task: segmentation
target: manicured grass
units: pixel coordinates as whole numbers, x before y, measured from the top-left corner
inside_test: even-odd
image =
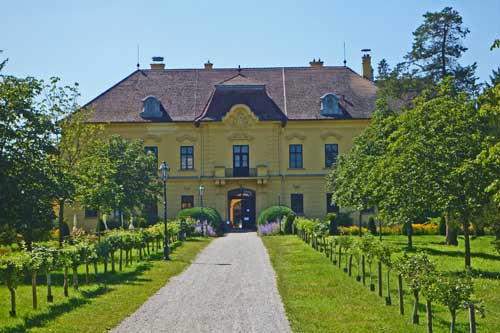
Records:
[[[46,301],[46,289],[44,276],[39,279],[43,284],[38,287],[39,309],[35,311],[31,309],[31,285],[23,284],[17,288],[18,315],[16,319],[8,316],[10,300],[7,288],[0,286],[0,332],[105,332],[120,323],[124,318],[132,313],[172,277],[180,273],[193,261],[196,256],[210,241],[209,239],[193,239],[185,242],[174,250],[171,254],[171,259],[168,263],[161,260],[162,256],[160,252],[152,254],[152,260],[146,260],[136,263],[134,254],[134,264],[124,267],[122,272],[101,274],[99,278],[107,283],[93,283],[93,276],[90,285],[82,285],[77,292],[70,287],[69,298],[64,298],[63,294],[61,273],[55,275],[53,285],[54,303],[49,305]],[[85,282],[84,267],[79,267],[79,282]],[[101,264],[99,272],[104,271]]]
[[[264,243],[268,249],[273,266],[277,274],[279,290],[293,331],[302,332],[426,332],[425,300],[421,298],[420,313],[420,325],[411,324],[412,297],[406,292],[405,297],[405,316],[399,316],[396,275],[392,273],[391,282],[392,306],[386,306],[383,298],[378,297],[376,292],[372,292],[355,279],[356,271],[354,264],[352,278],[335,266],[321,253],[315,251],[296,236],[263,237]],[[478,318],[478,332],[500,332],[500,262],[500,257],[491,245],[492,237],[482,237],[472,241],[472,264],[478,276],[475,283],[475,294],[485,301],[486,318]],[[463,269],[463,247],[449,247],[441,244],[443,238],[439,236],[418,236],[413,238],[415,247],[426,250],[440,270],[459,271]],[[449,332],[449,315],[445,307],[434,305],[434,332]],[[458,316],[457,325],[457,332],[468,332],[468,322],[466,314],[463,310]],[[403,236],[391,236],[384,239],[402,249],[407,239]],[[385,267],[384,270],[384,297],[386,293],[385,286]]]

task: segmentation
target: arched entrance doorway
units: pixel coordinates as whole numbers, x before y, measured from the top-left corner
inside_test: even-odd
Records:
[[[228,191],[228,215],[233,229],[256,229],[255,208],[255,191],[241,187],[240,188]]]

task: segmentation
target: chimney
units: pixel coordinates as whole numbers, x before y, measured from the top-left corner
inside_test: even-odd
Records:
[[[373,81],[373,69],[371,65],[371,57],[369,53],[372,49],[363,49],[360,51],[364,52],[364,53],[362,57],[362,63],[363,77],[371,81]]]
[[[310,63],[309,61],[310,67],[315,68],[319,68],[323,67],[323,60],[322,62],[320,58],[318,58],[317,62],[314,58]]]
[[[210,61],[209,59],[204,65],[205,70],[211,70],[213,69],[213,65]]]
[[[165,68],[164,58],[163,57],[155,56],[156,57],[152,57],[151,69],[154,70],[164,70]]]

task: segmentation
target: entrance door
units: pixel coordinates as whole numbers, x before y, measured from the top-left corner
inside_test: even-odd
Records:
[[[249,145],[233,145],[233,177],[245,177],[249,176]]]
[[[230,217],[231,223],[233,229],[255,229],[256,225],[255,212],[255,192],[249,189],[239,188],[240,189],[235,189],[228,192],[228,216]]]

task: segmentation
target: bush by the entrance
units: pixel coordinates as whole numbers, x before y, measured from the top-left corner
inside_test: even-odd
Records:
[[[216,231],[217,235],[222,235],[224,232],[224,227],[221,216],[214,208],[208,207],[194,207],[192,208],[188,208],[180,210],[177,214],[176,219],[180,220],[184,220],[190,217],[196,220],[207,220],[215,231]]]
[[[258,224],[264,224],[267,222],[272,222],[279,218],[283,218],[284,216],[291,215],[295,215],[293,211],[289,208],[289,207],[281,205],[283,206],[271,206],[263,210],[259,216],[258,220]]]

